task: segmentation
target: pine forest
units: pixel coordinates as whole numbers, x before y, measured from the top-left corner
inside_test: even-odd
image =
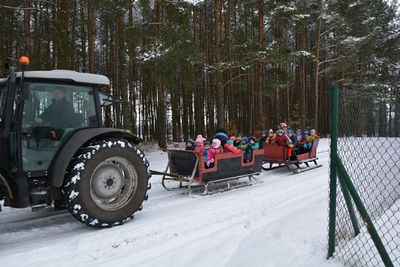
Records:
[[[108,126],[129,129],[146,140],[157,140],[161,148],[169,141],[179,142],[200,134],[211,136],[219,127],[233,133],[259,134],[264,129],[276,127],[283,120],[295,128],[315,128],[323,137],[329,133],[329,90],[333,83],[338,84],[341,90],[364,96],[362,105],[357,105],[360,125],[371,124],[368,132],[362,125],[359,133],[374,136],[400,136],[400,28],[399,9],[396,1],[366,0],[210,0],[196,1],[162,0],[0,0],[0,62],[2,67],[6,62],[15,66],[19,56],[26,55],[32,60],[28,70],[65,69],[106,75],[111,81],[110,93],[117,99],[105,112]],[[1,67],[2,77],[8,76],[6,70]]]

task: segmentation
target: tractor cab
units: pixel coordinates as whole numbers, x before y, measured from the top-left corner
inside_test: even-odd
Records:
[[[25,72],[25,77],[23,85],[23,101],[19,101],[16,107],[21,113],[20,136],[21,148],[22,168],[23,172],[43,171],[47,170],[55,154],[70,135],[80,128],[97,127],[102,127],[100,110],[96,108],[96,97],[98,88],[109,85],[108,79],[98,80],[90,80],[87,74],[79,74],[74,72],[56,71],[40,72]],[[69,74],[72,79],[69,81],[64,81],[62,77]],[[20,73],[17,73],[17,87],[19,80]]]
[[[111,84],[106,76],[63,70],[39,71],[27,71],[15,72],[11,68],[9,77],[0,81],[0,200],[4,199],[4,205],[17,208],[46,206],[55,201],[69,202],[65,194],[65,187],[70,181],[76,159],[85,148],[94,144],[117,139],[135,145],[139,143],[140,139],[132,135],[129,131],[121,129],[105,128],[103,124],[102,105],[110,104],[110,98],[101,92]],[[109,163],[105,169],[99,172],[97,176],[89,175],[89,182],[87,190],[103,209],[107,206],[101,201],[112,201],[124,187],[125,182],[130,183],[133,189],[133,181],[126,181],[127,175],[122,163],[130,166],[130,159],[126,160],[122,159],[119,163]],[[100,189],[98,184],[100,180],[111,186]],[[121,207],[128,204],[128,199],[118,202]],[[109,173],[112,180],[101,177]],[[147,189],[147,172],[145,172],[146,184]],[[126,213],[123,219],[129,217],[133,212],[128,217]],[[118,189],[114,188],[117,183]]]

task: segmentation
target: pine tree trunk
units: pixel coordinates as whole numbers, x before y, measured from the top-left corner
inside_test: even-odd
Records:
[[[165,85],[161,82],[159,82],[158,89],[158,96],[157,117],[157,136],[158,144],[160,148],[165,149],[166,147],[166,125],[165,104]]]
[[[217,70],[216,69],[217,97],[217,128],[225,128],[225,118],[224,113],[225,115],[224,94],[224,89],[222,86],[222,81],[221,58],[221,13],[222,5],[221,0],[215,0],[214,3],[215,28],[215,62]]]
[[[131,126],[132,131],[135,135],[137,133],[136,124],[136,100],[135,77],[135,50],[133,39],[134,37],[129,30],[127,34],[128,56],[128,62],[127,66],[128,78],[128,95],[129,99],[128,106],[130,116]],[[128,9],[128,29],[132,29],[134,24],[133,23],[133,4],[134,0],[129,2]]]
[[[225,93],[224,92],[225,97],[226,113],[226,121],[229,122],[231,127],[236,125],[235,118],[235,114],[236,110],[232,108],[233,106],[232,84],[231,84],[232,74],[232,69],[230,68],[225,72],[225,76],[228,81],[224,87]],[[227,9],[225,19],[224,17],[225,23],[225,36],[224,47],[226,47],[227,54],[226,57],[226,61],[230,63],[232,60],[232,40],[233,42],[232,33],[232,0],[227,0]]]
[[[183,135],[185,140],[189,139],[189,112],[188,97],[187,92],[185,87],[180,84],[180,88],[182,93],[183,103],[182,123],[182,129]]]
[[[209,5],[207,0],[205,0],[205,33],[204,31],[205,39],[205,67],[204,65],[205,73],[205,77],[204,81],[205,83],[205,88],[207,96],[207,119],[208,119],[206,127],[207,131],[207,136],[211,137],[214,131],[214,126],[215,128],[214,121],[214,97],[213,86],[211,76],[208,72],[207,68],[212,61],[211,59],[210,44],[210,40],[209,36],[210,32],[210,23],[211,17],[210,19]]]
[[[120,97],[122,101],[127,101],[122,94],[121,73],[121,42],[122,20],[122,14],[118,12],[116,15],[115,27],[114,28],[115,34],[114,59],[113,63],[114,67],[114,75],[113,84],[114,94],[118,97]],[[124,122],[121,117],[121,103],[116,103],[115,108],[116,127],[121,128]],[[122,106],[126,106],[124,102],[122,102]],[[119,0],[115,3],[119,4]]]
[[[320,54],[321,34],[322,24],[322,20],[324,9],[324,4],[323,0],[320,0],[320,12],[317,31],[316,32],[316,48],[315,71],[314,98],[313,96],[314,104],[314,125],[315,129],[318,129],[319,105],[319,93],[318,95],[319,89],[319,76]]]
[[[203,72],[200,64],[196,64],[194,67],[194,71],[197,73],[198,79],[195,84],[194,97],[194,101],[195,101],[194,105],[195,133],[198,134],[204,134],[204,93],[203,95],[204,88],[203,83],[199,81],[204,78],[202,74]],[[196,49],[199,49],[200,45],[198,26],[198,12],[196,8],[193,8],[193,34],[194,42]]]
[[[69,36],[71,28],[71,22],[72,12],[71,7],[72,1],[60,1],[58,12],[58,21],[56,30],[59,36],[57,40],[58,45],[57,63],[57,67],[61,69],[71,69],[71,60],[73,52],[73,47],[70,40]]]
[[[30,33],[30,5],[29,0],[24,0],[24,43],[24,50],[23,54],[29,57],[31,53]]]
[[[42,12],[35,11],[34,10],[33,15],[35,21],[34,28],[32,34],[36,38],[33,38],[33,44],[31,47],[31,57],[34,58],[46,58],[39,64],[42,65],[46,70],[48,63],[50,54],[47,54],[47,57],[41,56],[45,54],[46,54],[46,46],[44,46],[42,42],[38,40],[44,35],[42,33],[43,29],[42,20]],[[36,64],[32,64],[32,69],[36,69]],[[36,2],[35,7],[37,7],[38,3],[37,4]]]
[[[87,35],[86,30],[88,23],[89,25],[89,19],[86,24],[85,21],[86,14],[85,10],[85,0],[80,0],[80,29],[81,47],[81,51],[80,55],[82,63],[81,67],[81,71],[87,72],[86,71],[88,70],[87,65],[88,67],[87,57],[87,53],[86,49],[87,43]],[[86,9],[88,9],[87,5]]]
[[[258,64],[258,82],[257,87],[258,85],[257,92],[258,90],[257,96],[258,108],[256,112],[258,118],[259,124],[264,125],[265,121],[264,122],[265,118],[263,114],[263,110],[264,110],[263,106],[264,84],[264,63],[260,62]],[[264,49],[265,43],[264,45],[265,40],[264,33],[264,0],[259,0],[259,8],[258,27],[259,41],[258,39],[259,48],[260,50]],[[259,121],[262,120],[264,121]]]
[[[88,0],[88,47],[89,67],[89,72],[91,73],[95,73],[95,31],[96,27],[95,22],[96,21],[95,14],[95,9],[93,5],[92,0]]]

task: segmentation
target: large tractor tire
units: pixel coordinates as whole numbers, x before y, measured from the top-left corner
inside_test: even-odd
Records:
[[[143,153],[133,144],[123,139],[119,139],[109,138],[109,139],[92,142],[89,146],[82,148],[75,156],[74,163],[72,164],[70,174],[64,187],[64,195],[66,199],[67,206],[72,215],[79,221],[88,225],[96,227],[110,227],[121,224],[133,218],[134,213],[142,208],[142,202],[147,199],[148,182],[150,175],[148,169],[149,165]]]

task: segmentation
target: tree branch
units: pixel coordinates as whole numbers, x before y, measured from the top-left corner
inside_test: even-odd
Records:
[[[223,84],[222,87],[223,88],[231,82],[236,79],[241,78],[239,77],[250,75],[246,73],[243,73],[239,75],[232,78]]]

